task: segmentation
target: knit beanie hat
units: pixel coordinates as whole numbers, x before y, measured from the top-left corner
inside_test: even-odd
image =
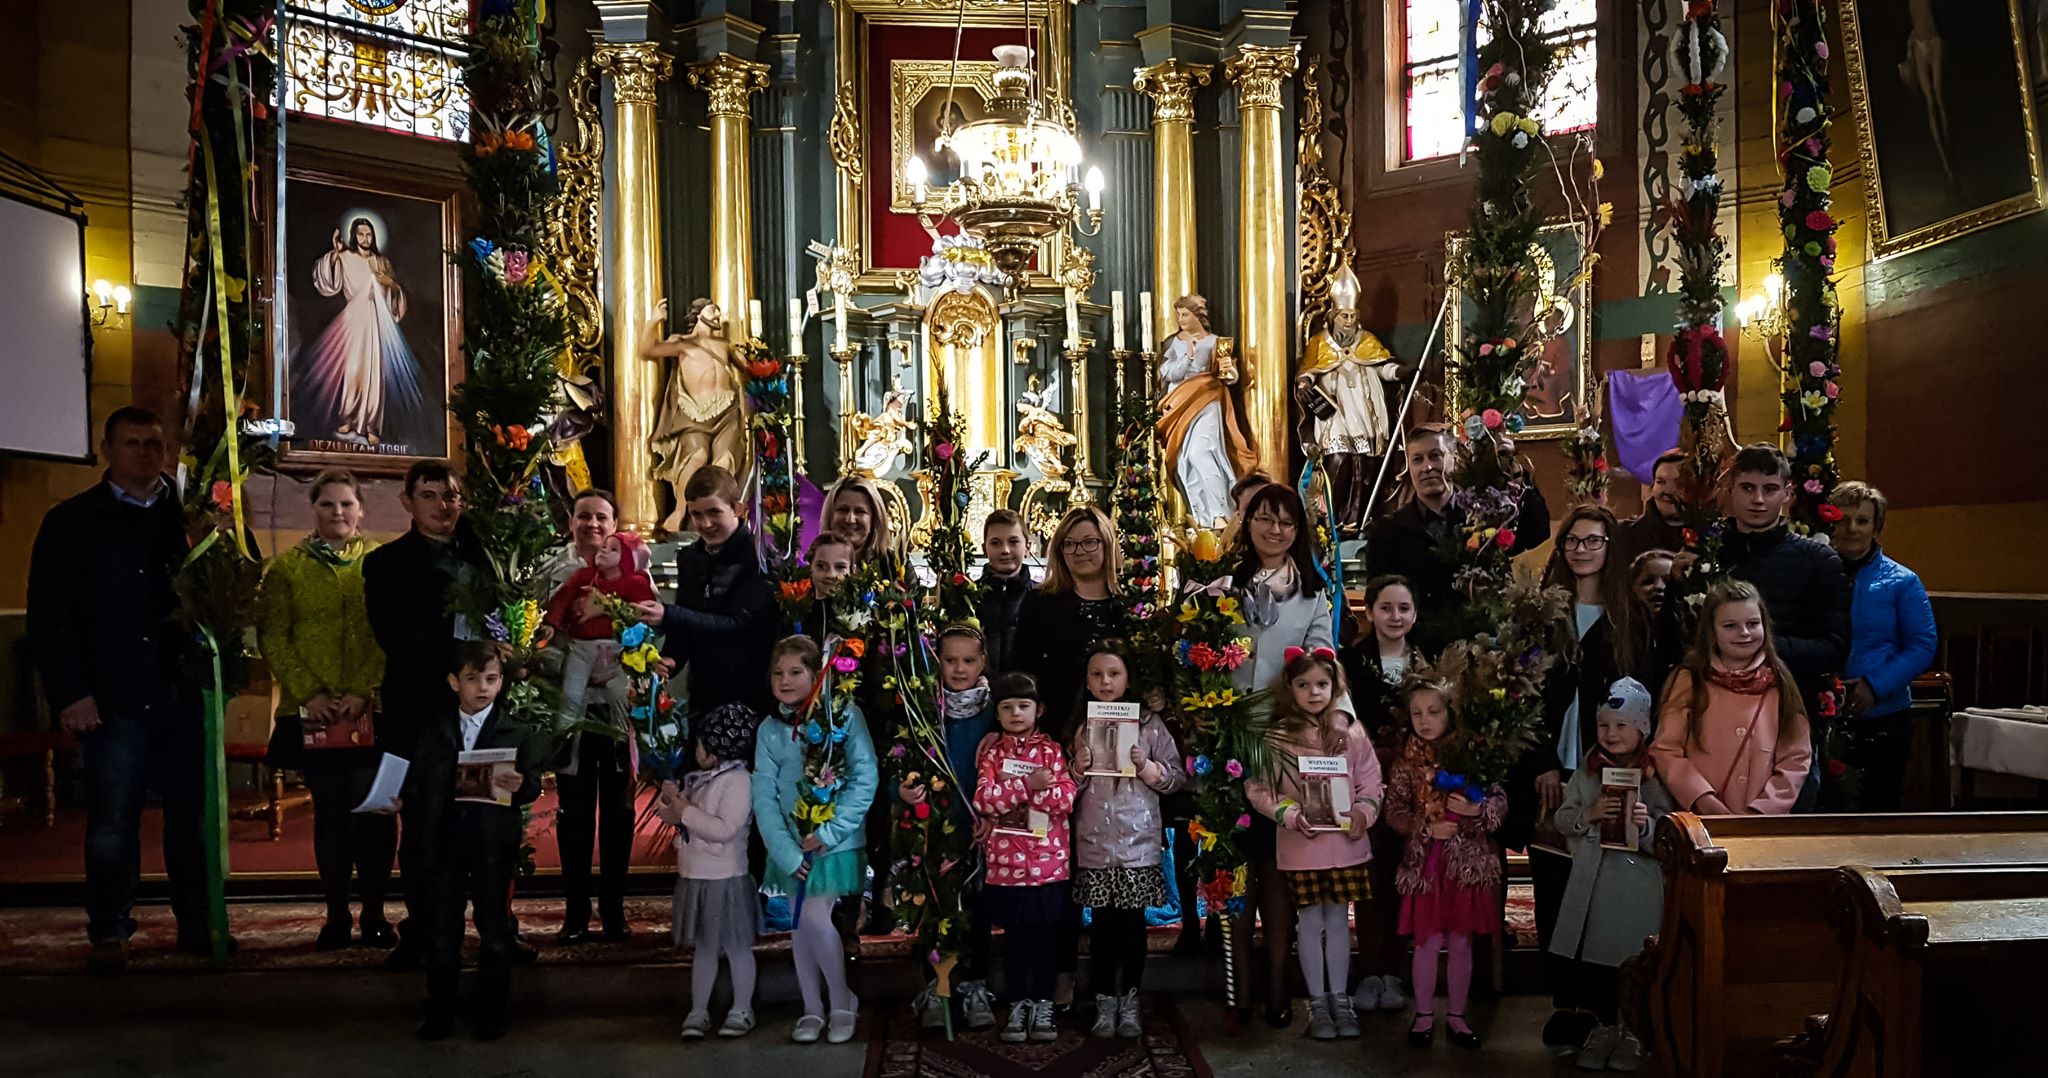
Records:
[[[736,760],[751,766],[754,755],[755,738],[760,716],[745,704],[728,703],[713,710],[697,723],[699,741],[710,754],[722,761]]]
[[[613,537],[619,542],[621,555],[620,564],[622,570],[626,572],[647,572],[651,562],[651,552],[639,535],[628,531],[618,531]]]
[[[1650,694],[1642,684],[1630,677],[1623,677],[1612,684],[1607,697],[1598,709],[1601,714],[1613,713],[1631,722],[1647,737],[1652,733],[1652,702]]]

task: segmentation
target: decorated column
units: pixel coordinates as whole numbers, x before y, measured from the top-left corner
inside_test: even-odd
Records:
[[[1159,340],[1174,332],[1172,306],[1177,298],[1195,291],[1197,257],[1195,243],[1196,215],[1193,176],[1192,130],[1194,92],[1211,81],[1212,67],[1172,59],[1136,70],[1132,86],[1153,98],[1154,185],[1153,208],[1153,279],[1151,317],[1155,339],[1139,341],[1141,351],[1153,349]]]
[[[1777,88],[1778,157],[1784,181],[1778,204],[1785,249],[1776,266],[1784,281],[1785,342],[1784,347],[1783,430],[1790,434],[1794,492],[1793,521],[1805,529],[1824,529],[1822,508],[1837,479],[1833,449],[1839,372],[1836,338],[1839,306],[1832,276],[1837,250],[1829,198],[1833,177],[1828,158],[1830,115],[1825,3],[1821,0],[1781,0],[1772,8],[1779,61]]]
[[[611,201],[613,283],[610,368],[612,484],[617,494],[620,526],[645,534],[661,520],[652,473],[651,430],[660,387],[660,367],[639,357],[633,343],[640,341],[663,290],[658,139],[656,123],[657,84],[672,73],[673,62],[656,41],[601,41],[596,45],[595,64],[613,81],[613,139],[617,171],[607,192]]]
[[[726,337],[737,344],[748,340],[749,301],[753,298],[751,199],[749,157],[750,99],[753,93],[768,87],[767,66],[722,53],[709,61],[689,67],[689,83],[707,93],[710,131],[710,255],[711,297],[723,312]]]
[[[1287,414],[1289,345],[1292,335],[1287,289],[1293,274],[1285,199],[1290,178],[1284,174],[1281,111],[1284,90],[1297,67],[1295,46],[1242,45],[1225,63],[1226,73],[1237,84],[1241,132],[1239,187],[1239,352],[1242,358],[1246,423],[1262,469],[1271,477],[1288,474]]]

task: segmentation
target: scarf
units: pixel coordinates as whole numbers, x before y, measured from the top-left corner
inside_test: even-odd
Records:
[[[318,561],[333,568],[346,567],[360,558],[364,543],[360,537],[352,538],[338,548],[317,535],[310,536],[300,544],[301,548]]]
[[[1741,695],[1761,696],[1779,686],[1775,666],[1760,659],[1756,665],[1745,671],[1728,671],[1717,663],[1710,663],[1707,673],[1708,680],[1715,685]]]
[[[1634,753],[1618,757],[1597,746],[1590,751],[1584,761],[1583,769],[1597,773],[1597,769],[1605,767],[1626,768],[1639,768],[1646,778],[1655,774],[1654,762],[1647,750],[1647,742]]]
[[[943,718],[949,722],[966,720],[979,714],[987,707],[990,697],[989,680],[984,676],[973,686],[966,690],[956,691],[941,687]]]

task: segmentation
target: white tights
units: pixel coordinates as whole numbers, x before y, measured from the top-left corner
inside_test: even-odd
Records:
[[[1351,943],[1348,905],[1340,903],[1324,903],[1299,908],[1297,912],[1298,955],[1310,999],[1347,991]]]
[[[722,956],[729,967],[732,989],[732,1009],[752,1012],[756,975],[756,959],[751,947],[734,944],[719,950],[701,946],[693,951],[691,975],[691,1010],[708,1010],[718,973],[719,961]]]
[[[837,898],[829,896],[805,897],[802,903],[797,926],[792,935],[792,946],[805,1015],[824,1017],[826,1008],[820,997],[820,981],[824,987],[826,999],[833,1010],[851,1010],[853,998],[846,979],[842,943],[832,919],[832,911]]]

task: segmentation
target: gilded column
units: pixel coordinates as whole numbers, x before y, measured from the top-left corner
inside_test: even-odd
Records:
[[[657,84],[672,73],[672,60],[656,42],[599,42],[594,53],[596,66],[613,80],[616,176],[612,191],[612,243],[616,264],[611,322],[610,392],[613,483],[618,500],[620,526],[645,534],[661,520],[654,479],[650,435],[660,388],[661,368],[638,355],[638,344],[663,290],[656,111]]]
[[[1226,74],[1237,84],[1241,131],[1239,191],[1239,338],[1248,433],[1255,442],[1261,468],[1275,477],[1288,475],[1288,353],[1291,338],[1287,286],[1294,278],[1289,251],[1293,231],[1286,220],[1286,186],[1290,181],[1282,172],[1281,95],[1296,69],[1296,47],[1243,45],[1225,61]]]
[[[1151,349],[1176,330],[1171,307],[1178,297],[1194,292],[1197,273],[1192,135],[1194,93],[1210,82],[1212,67],[1170,59],[1135,71],[1133,87],[1153,98],[1154,180],[1153,317],[1155,341],[1141,341],[1141,349]]]
[[[753,297],[749,127],[751,94],[768,86],[767,66],[722,53],[715,58],[688,68],[690,84],[707,92],[711,151],[710,220],[711,242],[710,259],[711,297],[722,309],[727,338],[737,343],[747,339],[748,303]]]

